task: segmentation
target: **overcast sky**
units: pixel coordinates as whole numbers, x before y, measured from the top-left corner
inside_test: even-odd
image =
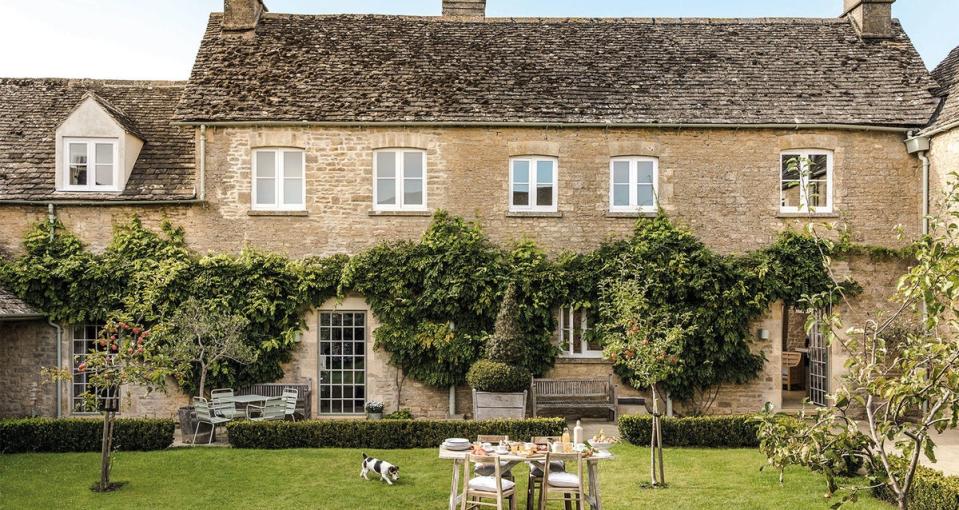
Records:
[[[0,14],[3,24],[0,36],[0,77],[77,77],[131,79],[187,79],[210,11],[222,11],[223,0],[0,0]],[[677,17],[838,16],[842,8],[841,0],[488,0],[488,15],[493,16],[618,16]],[[959,0],[900,0],[894,4],[894,15],[900,18],[929,68],[934,67],[959,41]],[[271,12],[324,13],[371,13],[435,15],[440,12],[441,0],[265,0]]]

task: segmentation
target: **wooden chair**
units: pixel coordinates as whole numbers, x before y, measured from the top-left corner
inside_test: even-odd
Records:
[[[235,403],[231,400],[226,399],[233,397],[234,393],[232,389],[215,389],[211,391],[212,409],[215,416],[232,419],[242,418],[246,416],[244,410],[238,410]]]
[[[284,420],[287,412],[287,403],[281,398],[271,398],[266,401],[263,406],[249,405],[248,407],[251,420],[256,421]],[[255,412],[258,416],[253,416]]]
[[[543,466],[546,466],[545,461],[531,461],[527,463],[529,470],[527,490],[526,510],[533,510],[535,501],[536,491],[539,490],[543,480]],[[561,436],[536,436],[532,438],[532,443],[548,443],[561,440]],[[553,461],[550,465],[551,472],[561,472],[565,471],[565,464],[561,461]],[[571,505],[567,501],[567,509]]]
[[[498,510],[504,510],[504,505],[509,501],[509,510],[516,510],[515,491],[515,482],[503,478],[499,456],[494,455],[488,456],[476,456],[468,453],[464,462],[463,475],[464,480],[462,493],[461,510],[473,509],[483,506],[494,507]],[[491,465],[495,468],[492,476],[477,476],[470,478],[470,463]],[[482,501],[491,499],[495,502]]]
[[[801,368],[802,356],[804,355],[800,352],[787,351],[782,353],[782,372],[783,386],[787,391],[791,391],[794,384],[793,377],[793,371]]]
[[[548,452],[546,458],[546,466],[556,461],[563,461],[566,467],[575,466],[575,470],[571,472],[553,472],[546,470],[543,474],[543,480],[540,487],[540,493],[539,510],[545,510],[551,495],[556,494],[561,495],[563,500],[568,506],[575,501],[576,510],[582,510],[588,503],[585,497],[584,480],[584,461],[581,453],[556,453]]]
[[[502,441],[508,441],[508,435],[477,435],[477,441],[481,443],[490,443],[495,446]],[[492,476],[494,472],[494,466],[491,464],[487,464],[477,463],[474,472],[477,476]],[[510,470],[503,474],[503,477],[509,480],[513,480],[513,476]],[[510,464],[504,461],[501,464],[501,470]]]
[[[295,414],[297,409],[298,395],[299,391],[295,388],[284,388],[281,398],[284,402],[286,404],[285,415],[291,418],[295,423]]]
[[[214,436],[213,432],[218,425],[231,421],[226,418],[214,415],[208,401],[204,398],[200,397],[193,397],[193,404],[198,423],[197,424],[191,445],[195,445],[200,426],[200,424],[206,423],[211,426],[210,437],[208,444],[211,444]]]

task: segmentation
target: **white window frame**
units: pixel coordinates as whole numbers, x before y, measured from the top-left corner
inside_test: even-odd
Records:
[[[102,352],[106,350],[98,347],[103,328],[103,324],[82,324],[69,326],[71,349],[71,362],[70,369],[71,373],[70,386],[70,413],[74,415],[95,415],[99,413],[98,409],[92,409],[84,407],[85,401],[82,395],[89,390],[92,385],[89,381],[90,372],[80,372],[78,368],[79,364],[84,361],[88,353],[98,351]],[[94,335],[92,336],[86,334],[89,328],[94,328]],[[103,398],[98,395],[96,400],[98,407]],[[83,334],[78,338],[77,329],[83,330]],[[77,351],[78,344],[83,347],[81,352]],[[77,392],[77,386],[83,387],[83,391]],[[113,353],[107,355],[112,357]]]
[[[585,337],[587,332],[590,330],[588,320],[588,310],[584,308],[580,308],[569,306],[562,306],[559,310],[558,331],[559,345],[561,349],[561,356],[568,358],[602,358],[603,354],[602,350],[591,350]],[[580,326],[578,333],[580,335],[582,352],[575,352],[575,344],[572,338],[567,339],[566,336],[567,329],[570,329],[574,335],[578,332],[572,329],[575,324],[574,318],[576,314],[580,314]]]
[[[306,211],[306,155],[304,150],[300,148],[284,147],[271,147],[269,148],[257,148],[252,151],[251,194],[251,210],[266,211]],[[284,158],[286,153],[301,153],[301,169],[302,181],[300,202],[296,204],[283,204],[285,180],[283,173]],[[274,172],[275,188],[274,193],[275,201],[271,204],[259,204],[257,199],[258,159],[258,154],[268,152],[274,153]]]
[[[116,192],[123,191],[120,187],[119,142],[118,138],[94,138],[62,137],[62,178],[61,191],[100,192]],[[70,148],[71,144],[87,144],[87,185],[74,185],[70,183],[70,168],[71,164],[70,157]],[[113,149],[112,176],[112,185],[96,185],[96,144],[111,144]]]
[[[508,190],[509,212],[558,212],[558,186],[559,160],[557,157],[543,156],[534,156],[523,156],[511,157],[509,163],[509,188]],[[535,203],[538,195],[536,191],[537,182],[536,175],[537,163],[541,161],[549,161],[553,163],[552,182],[552,204],[548,206],[541,206]],[[529,162],[529,177],[527,183],[529,187],[529,205],[515,205],[513,201],[514,197],[514,166],[517,161],[525,161]]]
[[[833,212],[833,186],[834,164],[833,151],[824,149],[790,149],[781,152],[778,160],[779,188],[779,195],[780,213],[797,213],[808,214]],[[808,205],[808,190],[809,174],[808,167],[800,169],[800,204],[796,206],[787,206],[783,205],[784,194],[783,189],[783,161],[788,157],[808,158],[825,154],[827,160],[826,169],[826,205],[812,208]]]
[[[609,166],[609,212],[656,212],[659,205],[659,158],[651,157],[628,156],[611,158]],[[614,205],[614,168],[616,162],[629,162],[629,205],[623,206]],[[653,204],[649,206],[639,206],[638,201],[638,166],[639,162],[651,162],[653,166],[652,184],[653,198]]]
[[[428,170],[426,153],[424,149],[395,147],[393,148],[383,148],[374,150],[373,157],[373,211],[428,211]],[[405,204],[405,160],[402,155],[406,153],[417,153],[421,155],[422,161],[422,191],[423,197],[422,204]],[[393,153],[395,158],[396,204],[379,204],[378,189],[379,170],[378,165],[378,157],[379,153]]]

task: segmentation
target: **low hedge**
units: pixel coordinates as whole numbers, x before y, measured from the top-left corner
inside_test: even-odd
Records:
[[[484,434],[507,435],[511,438],[526,439],[533,436],[560,435],[567,424],[562,418],[540,418],[542,419],[469,421],[461,420],[311,420],[293,422],[281,421],[269,422],[235,421],[227,425],[231,445],[236,448],[280,449],[297,448],[360,448],[383,449],[436,448],[446,439],[455,437],[472,439]]]
[[[912,510],[959,510],[959,477],[947,476],[940,472],[923,466],[919,466],[914,480],[908,507]],[[895,496],[885,486],[877,488],[874,492],[877,498],[896,504]]]
[[[678,418],[662,417],[663,446],[686,447],[730,448],[758,447],[757,424],[752,422],[753,415],[731,415],[727,416],[713,416]],[[626,415],[619,418],[619,430],[623,438],[636,445],[648,445],[650,440],[652,417],[645,415]]]
[[[103,421],[99,419],[68,418],[64,419],[34,418],[20,419],[0,420],[0,453],[47,452],[80,452],[99,451],[101,447]],[[118,419],[115,423],[113,443],[116,449],[127,451],[141,451],[160,450],[168,447],[173,443],[175,424],[174,420],[154,419]]]

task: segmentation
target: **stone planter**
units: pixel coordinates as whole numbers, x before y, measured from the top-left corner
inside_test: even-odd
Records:
[[[473,418],[477,420],[498,419],[522,419],[526,417],[526,404],[528,391],[507,393],[491,392],[481,392],[474,389],[472,394],[473,398]]]
[[[181,438],[182,442],[188,444],[192,443],[198,422],[196,419],[195,408],[191,406],[178,408],[178,414],[181,431]],[[210,442],[211,438],[211,434],[213,434],[212,440],[215,441],[215,431],[209,429],[209,425],[202,425],[200,433],[196,435],[196,440],[197,444],[204,444]]]
[[[383,418],[383,412],[378,412],[374,413],[372,412],[368,412],[367,415],[367,419],[370,420],[382,420]]]

